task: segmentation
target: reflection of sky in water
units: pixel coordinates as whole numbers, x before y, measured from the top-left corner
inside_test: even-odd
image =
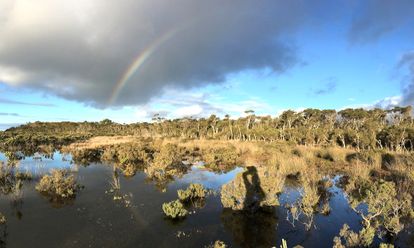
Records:
[[[121,196],[129,195],[132,205],[128,208],[120,201],[113,201],[113,194],[106,193],[113,174],[112,167],[99,164],[94,164],[87,167],[80,167],[76,174],[79,183],[84,186],[72,204],[55,210],[48,201],[34,189],[38,180],[25,181],[21,207],[10,204],[10,198],[0,194],[0,210],[6,215],[9,235],[7,247],[41,247],[45,244],[49,247],[86,247],[90,246],[99,247],[178,247],[202,247],[220,238],[232,247],[243,244],[247,247],[270,247],[268,240],[272,241],[272,245],[279,246],[281,238],[286,239],[290,247],[299,244],[305,247],[331,247],[333,238],[337,235],[343,224],[347,223],[355,232],[361,229],[361,219],[349,206],[343,190],[335,185],[339,177],[331,178],[334,184],[329,190],[332,194],[329,200],[332,211],[327,217],[316,213],[315,220],[316,229],[305,231],[303,224],[297,222],[294,228],[286,219],[287,210],[282,206],[292,203],[300,197],[300,184],[286,180],[284,191],[279,197],[281,205],[276,208],[276,220],[269,219],[267,215],[250,218],[231,211],[223,211],[219,195],[208,196],[205,206],[178,223],[173,223],[165,219],[161,209],[162,203],[177,199],[177,189],[182,189],[191,183],[201,183],[207,188],[218,189],[245,169],[238,167],[227,173],[219,174],[209,171],[201,164],[192,167],[189,173],[173,182],[166,192],[161,192],[151,184],[145,182],[146,175],[142,172],[129,179],[120,175]],[[27,157],[19,163],[19,169],[31,171],[35,174],[42,174],[53,168],[74,168],[69,155],[54,153],[53,159],[39,156]],[[177,232],[192,233],[189,237],[177,238]],[[21,220],[15,216],[17,210],[23,214]],[[0,161],[6,161],[5,155],[0,153]],[[380,242],[376,238],[375,246]],[[22,237],[17,233],[24,233]]]
[[[66,154],[62,154],[58,152],[54,152],[52,157],[46,157],[43,155],[36,153],[34,156],[26,157],[22,160],[20,160],[18,166],[21,171],[28,171],[32,173],[39,174],[43,174],[54,168],[63,169],[68,169],[72,167],[71,161],[72,159],[70,155]],[[6,162],[7,160],[4,154],[0,152],[0,161]]]
[[[243,171],[243,168],[238,167],[231,171],[227,173],[219,174],[209,171],[205,168],[201,166],[193,166],[190,172],[182,177],[180,180],[181,183],[200,183],[204,185],[205,187],[213,189],[217,189],[221,187],[221,185],[222,185],[230,181],[234,178],[236,174]]]

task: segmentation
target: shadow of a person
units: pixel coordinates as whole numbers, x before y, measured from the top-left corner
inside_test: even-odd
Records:
[[[254,212],[258,210],[260,208],[260,204],[265,197],[265,193],[262,188],[260,182],[256,167],[252,166],[248,166],[246,171],[242,174],[243,179],[246,190],[246,193],[244,201],[244,210],[251,211],[249,212]]]

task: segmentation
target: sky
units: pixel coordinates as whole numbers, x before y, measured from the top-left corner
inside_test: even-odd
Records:
[[[414,104],[414,0],[317,0],[313,1],[297,0],[286,1],[278,0],[226,0],[195,1],[191,0],[38,0],[0,0],[0,130],[28,122],[41,121],[98,121],[107,118],[120,123],[150,121],[154,113],[169,118],[220,116],[227,114],[235,118],[243,115],[244,111],[252,109],[258,114],[275,116],[288,109],[299,111],[308,108],[333,109],[405,106]]]

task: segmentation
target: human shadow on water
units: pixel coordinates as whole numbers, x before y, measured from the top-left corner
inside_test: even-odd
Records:
[[[241,247],[273,247],[277,242],[277,236],[276,232],[278,220],[276,213],[276,208],[271,206],[262,207],[261,202],[266,199],[266,195],[260,184],[260,179],[256,167],[250,166],[246,170],[242,175],[243,183],[245,187],[245,194],[243,208],[242,210],[234,210],[230,208],[224,208],[221,215],[221,220],[226,230],[227,230],[232,234],[234,243]]]
[[[247,213],[244,211],[235,211],[226,207],[221,214],[221,220],[226,230],[232,235],[234,243],[241,247],[273,247],[278,242],[277,235],[277,226],[278,220],[275,209],[266,208],[266,211],[260,210],[255,213]]]
[[[252,166],[249,166],[245,172],[243,172],[242,176],[244,184],[246,191],[244,202],[244,206],[243,210],[253,212],[257,211],[260,207],[260,203],[265,199],[265,194],[262,188],[260,183],[260,179],[258,175],[256,167]]]

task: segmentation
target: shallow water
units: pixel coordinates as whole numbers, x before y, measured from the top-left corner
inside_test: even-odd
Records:
[[[161,207],[162,203],[177,199],[176,189],[184,188],[191,183],[201,183],[206,187],[217,190],[224,184],[233,179],[235,175],[244,169],[237,168],[227,173],[219,174],[208,171],[201,166],[193,166],[189,173],[169,183],[164,190],[155,183],[146,179],[146,175],[142,171],[131,178],[126,178],[119,173],[120,191],[114,193],[110,191],[113,180],[117,178],[111,165],[95,164],[85,167],[72,164],[70,156],[55,153],[52,158],[38,158],[28,157],[20,162],[19,169],[31,171],[35,176],[34,180],[24,182],[22,195],[18,197],[0,195],[0,211],[7,217],[7,224],[0,228],[1,247],[203,247],[212,243],[216,240],[222,240],[231,247],[266,247],[279,246],[282,238],[287,240],[289,247],[300,245],[307,247],[332,247],[332,241],[345,222],[354,230],[360,230],[360,218],[349,206],[341,189],[335,186],[330,189],[332,195],[329,201],[332,211],[328,216],[316,215],[315,221],[316,227],[307,232],[301,223],[292,224],[286,220],[286,210],[283,205],[296,199],[301,192],[297,186],[288,184],[280,198],[281,206],[274,209],[274,213],[261,213],[250,215],[222,208],[219,194],[210,195],[206,200],[205,205],[181,221],[173,221],[165,219]],[[34,189],[38,177],[52,168],[65,168],[74,171],[80,184],[85,187],[72,202],[51,202]],[[121,196],[122,200],[114,200],[114,194]],[[4,156],[0,153],[0,160],[5,160]]]

